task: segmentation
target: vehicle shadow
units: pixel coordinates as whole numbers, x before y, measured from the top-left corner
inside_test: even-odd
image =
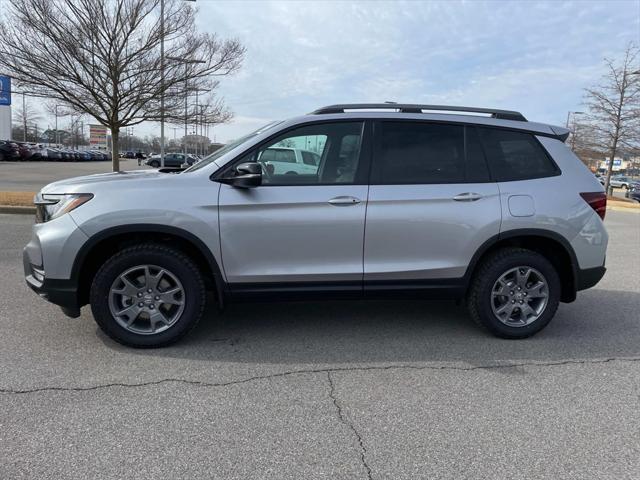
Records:
[[[195,331],[176,345],[162,349],[135,351],[138,355],[217,362],[309,365],[398,364],[432,362],[463,362],[472,365],[485,365],[500,363],[546,362],[640,356],[640,293],[635,292],[593,289],[580,294],[577,301],[571,304],[561,304],[556,316],[547,328],[534,337],[519,341],[498,339],[473,324],[464,307],[449,302],[405,301],[352,301],[257,303],[233,304],[220,316],[213,307],[208,308],[205,317]],[[104,342],[112,348],[123,348],[105,338]]]

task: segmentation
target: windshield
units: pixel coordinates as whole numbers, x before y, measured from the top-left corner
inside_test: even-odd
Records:
[[[281,121],[274,121],[249,134],[239,138],[229,143],[223,147],[217,150],[199,162],[194,164],[183,172],[184,173],[195,171],[201,169],[240,145],[248,141],[267,130],[281,123]]]

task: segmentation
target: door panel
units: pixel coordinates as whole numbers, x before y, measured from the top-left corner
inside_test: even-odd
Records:
[[[249,283],[322,282],[355,282],[355,289],[362,290],[364,227],[368,186],[362,180],[368,176],[370,146],[361,121],[315,123],[296,127],[275,135],[235,162],[252,161],[262,163],[262,185],[256,188],[241,189],[222,184],[219,196],[219,217],[223,266],[228,281],[249,289]],[[310,152],[318,158],[318,164],[310,175],[279,173],[268,164],[269,153],[277,149],[289,152]],[[234,163],[220,173],[227,175],[234,175]]]
[[[394,121],[379,121],[375,127],[375,146],[372,167],[372,179],[368,199],[364,254],[364,281],[408,281],[459,278],[463,276],[472,257],[480,246],[490,237],[499,233],[501,217],[499,190],[496,183],[490,182],[487,166],[476,130],[462,125],[414,121]]]
[[[488,238],[499,233],[501,213],[498,186],[492,183],[465,184],[421,185],[372,185],[369,190],[364,253],[364,280],[424,280],[462,277],[474,253]],[[466,193],[479,194],[481,198],[474,200],[453,200],[456,196]]]
[[[240,189],[225,185],[221,185],[219,201],[219,215],[221,238],[221,250],[225,274],[229,283],[263,282],[320,281],[362,281],[363,269],[362,259],[367,185],[264,186],[251,189]],[[337,197],[353,197],[361,201],[349,205],[328,203]]]

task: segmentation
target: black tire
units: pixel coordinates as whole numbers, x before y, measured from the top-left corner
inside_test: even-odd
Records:
[[[475,323],[489,331],[496,336],[509,339],[520,339],[530,337],[544,328],[551,320],[555,314],[560,300],[561,284],[559,276],[553,265],[543,255],[527,249],[510,247],[502,249],[492,254],[477,268],[471,283],[467,299],[467,303],[470,314]],[[548,287],[548,297],[546,306],[539,317],[528,325],[516,327],[507,325],[498,319],[492,308],[492,290],[494,285],[501,276],[509,270],[521,266],[531,267],[537,270],[545,277]]]
[[[144,243],[124,249],[107,260],[98,271],[93,280],[90,293],[90,304],[95,321],[105,334],[121,344],[138,348],[153,348],[167,346],[177,341],[190,332],[197,324],[202,316],[206,300],[206,292],[202,274],[191,258],[179,250],[153,243]],[[116,278],[128,269],[140,265],[154,265],[170,271],[184,286],[184,309],[175,322],[166,330],[159,333],[145,334],[131,332],[117,322],[109,309],[109,292]]]
[[[160,163],[159,162],[154,160],[155,161],[152,161],[148,164],[153,168],[158,168],[160,167]]]

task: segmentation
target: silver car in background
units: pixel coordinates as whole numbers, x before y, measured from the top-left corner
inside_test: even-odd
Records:
[[[228,145],[182,172],[140,171],[93,175],[51,183],[36,195],[37,221],[23,255],[26,280],[31,288],[75,318],[88,303],[98,325],[117,342],[136,347],[168,346],[190,331],[203,315],[207,289],[212,291],[220,311],[227,302],[253,298],[416,297],[465,300],[473,320],[501,338],[525,338],[547,326],[561,302],[573,302],[577,292],[595,285],[603,276],[608,235],[603,225],[607,199],[599,182],[565,144],[568,129],[527,121],[518,111],[428,105],[350,104],[329,106],[303,116],[271,124]],[[283,148],[305,150],[317,155],[317,163],[304,172],[293,174],[269,168],[265,152]]]

